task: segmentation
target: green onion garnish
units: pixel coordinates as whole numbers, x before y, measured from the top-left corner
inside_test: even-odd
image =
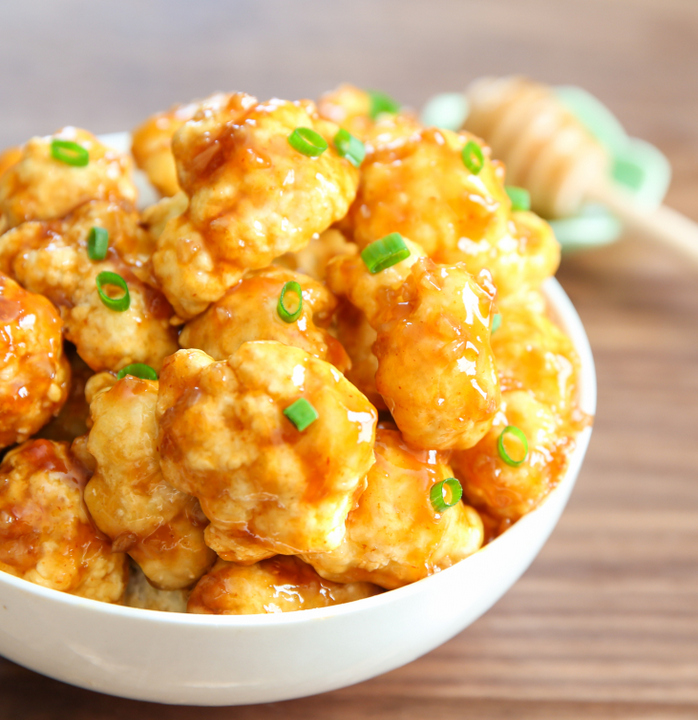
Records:
[[[441,512],[457,504],[460,500],[462,496],[462,486],[456,478],[452,477],[434,484],[430,491],[430,500],[433,507],[436,512]],[[450,501],[446,501],[445,496],[447,492]]]
[[[516,467],[522,464],[526,459],[528,455],[528,445],[526,437],[522,430],[517,427],[512,425],[507,425],[500,435],[498,441],[498,448],[499,454],[504,462],[511,466]],[[508,453],[504,445],[505,438],[508,434],[519,440],[523,449],[523,456],[517,460],[512,458]]]
[[[365,264],[371,274],[375,274],[394,265],[410,256],[410,251],[407,247],[400,233],[394,232],[368,245],[361,253],[361,257]]]
[[[481,171],[484,165],[484,158],[481,147],[477,142],[470,140],[466,144],[461,152],[461,157],[464,164],[469,171],[474,175],[478,175]]]
[[[107,254],[109,234],[105,228],[95,226],[91,228],[88,237],[88,246],[87,244],[88,257],[93,261],[106,259],[105,258]]]
[[[528,191],[523,188],[512,186],[505,186],[505,190],[511,201],[511,209],[514,211],[526,211],[530,210],[530,195]]]
[[[364,160],[366,153],[364,144],[357,138],[352,135],[345,129],[340,129],[334,137],[334,144],[339,154],[346,159],[353,165],[358,168]]]
[[[376,120],[378,116],[385,113],[392,114],[398,113],[400,109],[400,104],[388,95],[379,91],[371,91],[367,91],[370,98],[370,107],[369,114],[372,120]]]
[[[302,289],[299,283],[295,281],[289,281],[284,284],[280,294],[277,306],[277,312],[279,316],[284,322],[289,323],[296,321],[301,314],[302,310]],[[288,291],[296,294],[298,298],[298,305],[293,311],[286,307],[284,300],[285,296]]]
[[[141,363],[135,363],[126,366],[119,371],[116,378],[121,381],[125,376],[130,375],[141,379],[158,381],[158,376],[155,370],[149,365]]]
[[[59,161],[72,166],[81,167],[88,165],[89,161],[89,153],[84,147],[72,141],[53,139],[51,143],[51,156],[55,159]]]
[[[305,398],[300,398],[285,409],[283,413],[296,427],[301,432],[318,419],[319,415],[313,406]]]
[[[288,137],[288,141],[295,150],[307,156],[314,157],[321,155],[328,147],[326,140],[318,133],[310,128],[304,127],[297,127]]]
[[[126,311],[130,305],[130,295],[126,281],[119,275],[115,273],[106,271],[100,273],[96,279],[96,283],[99,295],[105,306],[112,310],[119,312]],[[106,285],[112,285],[118,287],[124,291],[123,295],[117,298],[111,298],[105,293],[103,287]]]
[[[500,313],[496,313],[493,317],[492,325],[491,334],[493,334],[498,330],[501,325],[502,319],[502,317]]]

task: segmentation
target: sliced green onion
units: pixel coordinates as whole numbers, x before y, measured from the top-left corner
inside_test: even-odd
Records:
[[[461,157],[466,168],[474,175],[478,175],[481,171],[484,165],[484,157],[480,146],[476,141],[469,140],[461,152]]]
[[[121,276],[115,273],[106,271],[100,273],[96,279],[96,283],[99,295],[105,306],[112,310],[119,312],[126,311],[130,305],[130,296],[127,283]],[[112,298],[105,293],[103,289],[105,285],[110,285],[118,287],[124,291],[123,295],[117,298]]]
[[[304,127],[297,127],[288,137],[288,141],[295,150],[307,156],[314,157],[321,155],[328,147],[327,141],[318,133],[310,128]]]
[[[55,159],[66,164],[77,167],[83,167],[89,164],[89,153],[87,149],[72,141],[53,139],[51,143],[51,156]]]
[[[93,261],[106,259],[105,258],[107,254],[109,234],[105,228],[95,226],[91,228],[88,237],[88,246],[87,244],[88,257]]]
[[[305,398],[300,398],[285,409],[283,413],[296,427],[301,432],[318,419],[319,415],[313,406]]]
[[[528,455],[528,445],[526,437],[522,430],[517,427],[512,425],[507,425],[500,435],[498,441],[498,448],[499,454],[503,461],[509,465],[515,467],[520,466],[526,459]],[[511,458],[504,445],[505,438],[508,434],[518,439],[522,444],[524,452],[523,456],[518,460]]]
[[[400,233],[394,232],[368,245],[361,253],[361,257],[365,264],[371,274],[375,274],[394,265],[410,256],[410,251],[407,247]]]
[[[129,375],[142,379],[158,381],[158,376],[155,370],[149,365],[141,363],[135,363],[126,366],[119,371],[117,375],[117,379],[120,380]]]
[[[284,322],[289,323],[296,321],[301,314],[302,310],[302,289],[299,283],[295,281],[289,281],[284,284],[280,294],[277,306],[277,312],[279,316]],[[284,300],[286,293],[290,291],[298,296],[298,303],[297,308],[293,311],[286,307]]]
[[[372,91],[367,91],[370,98],[370,107],[369,114],[372,120],[376,120],[378,116],[385,113],[392,114],[398,113],[400,109],[400,104],[388,95],[380,91]]]
[[[452,477],[444,480],[433,485],[430,491],[430,500],[433,507],[436,512],[441,512],[457,504],[460,500],[462,496],[462,486],[456,478]],[[450,500],[446,502],[444,490],[448,493]]]
[[[496,313],[493,317],[492,325],[491,334],[493,334],[500,328],[502,321],[502,317],[500,313]]]
[[[358,168],[364,160],[366,152],[364,144],[357,138],[352,135],[345,129],[340,129],[334,137],[334,144],[339,154],[346,159],[353,165]]]
[[[512,186],[505,186],[505,190],[511,201],[512,211],[526,211],[530,210],[530,195],[528,191],[523,188]]]

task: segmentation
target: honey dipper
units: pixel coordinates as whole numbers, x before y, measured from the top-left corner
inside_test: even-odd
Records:
[[[466,93],[470,110],[463,127],[485,140],[492,150],[493,156],[506,162],[507,184],[524,187],[530,192],[532,209],[546,218],[566,217],[576,214],[584,202],[595,202],[605,206],[620,219],[626,227],[681,250],[698,262],[698,225],[679,213],[665,206],[649,211],[639,207],[623,189],[611,182],[610,175],[610,160],[606,150],[581,122],[558,99],[551,88],[519,77],[483,78],[470,85]]]

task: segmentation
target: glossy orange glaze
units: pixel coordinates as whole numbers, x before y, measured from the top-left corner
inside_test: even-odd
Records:
[[[247,614],[285,612],[336,605],[377,594],[381,589],[368,583],[339,584],[322,579],[311,567],[295,557],[276,556],[251,566],[242,566],[220,560],[208,574],[202,578],[191,593],[187,608],[188,612],[214,614]]]
[[[288,102],[275,99],[261,104],[253,97],[239,93],[228,96],[217,96],[201,103],[195,115],[180,128],[172,142],[180,182],[190,201],[183,214],[168,221],[158,240],[158,249],[153,258],[155,273],[179,317],[187,319],[201,312],[240,279],[245,270],[264,267],[281,254],[298,250],[344,215],[356,192],[359,171],[339,155],[331,142],[338,128],[318,116],[314,104],[308,101]],[[308,127],[319,133],[328,142],[328,149],[316,157],[308,157],[291,147],[287,137],[298,127]]]
[[[303,349],[314,356],[332,363],[342,372],[350,366],[350,361],[341,344],[323,328],[330,323],[337,301],[324,285],[307,276],[278,267],[271,266],[262,270],[250,272],[204,313],[186,324],[179,338],[181,348],[199,348],[217,360],[222,360],[235,352],[245,341],[272,340]],[[279,316],[278,305],[282,289],[287,282],[297,282],[302,288],[302,312],[296,320],[288,323]],[[287,307],[296,309],[298,297],[290,292],[284,297]]]
[[[446,568],[476,551],[483,542],[483,525],[476,511],[460,503],[441,512],[435,510],[430,500],[430,492],[433,485],[454,475],[448,463],[448,454],[433,450],[417,450],[407,445],[397,429],[378,428],[376,435],[376,462],[367,474],[367,487],[359,499],[357,507],[348,515],[346,537],[339,547],[329,552],[302,555],[323,577],[339,582],[368,581],[390,589],[418,580]]]
[[[68,396],[70,379],[70,365],[64,356],[60,317],[51,303],[42,296],[27,292],[9,278],[0,273],[0,448],[28,439],[60,411]]]
[[[112,602],[118,601],[123,594],[127,573],[124,555],[112,552],[109,540],[95,528],[83,502],[83,491],[89,473],[71,454],[67,443],[57,443],[46,440],[33,440],[21,445],[7,454],[0,468],[0,569],[44,586],[87,597]]]
[[[374,461],[372,450],[376,420],[376,410],[333,366],[298,349],[275,342],[249,342],[225,361],[216,362],[199,350],[180,351],[166,362],[161,376],[159,406],[161,468],[168,482],[198,498],[211,524],[206,531],[206,541],[223,558],[249,564],[278,553],[289,554],[337,546],[343,536],[345,518],[363,488],[365,473]],[[301,397],[310,402],[320,417],[301,433],[282,412]]]

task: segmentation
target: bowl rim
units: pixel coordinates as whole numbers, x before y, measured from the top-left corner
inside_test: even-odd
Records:
[[[555,495],[566,491],[568,485],[573,485],[587,448],[592,429],[591,425],[582,430],[578,437],[564,477],[539,506],[520,519],[511,528],[469,557],[448,568],[413,583],[369,597],[338,605],[280,613],[241,615],[214,615],[161,611],[124,606],[81,597],[43,586],[0,571],[0,591],[4,583],[39,599],[53,601],[73,609],[102,614],[106,617],[118,616],[126,620],[154,622],[166,626],[247,628],[261,626],[284,626],[316,620],[368,612],[373,608],[421,593],[439,581],[440,577],[456,573],[474,558],[501,546],[514,528],[527,525],[536,521],[539,509]],[[596,375],[593,357],[586,333],[574,306],[556,279],[550,278],[544,282],[542,289],[549,305],[549,312],[571,339],[580,358],[579,399],[581,409],[593,418],[596,411]]]

